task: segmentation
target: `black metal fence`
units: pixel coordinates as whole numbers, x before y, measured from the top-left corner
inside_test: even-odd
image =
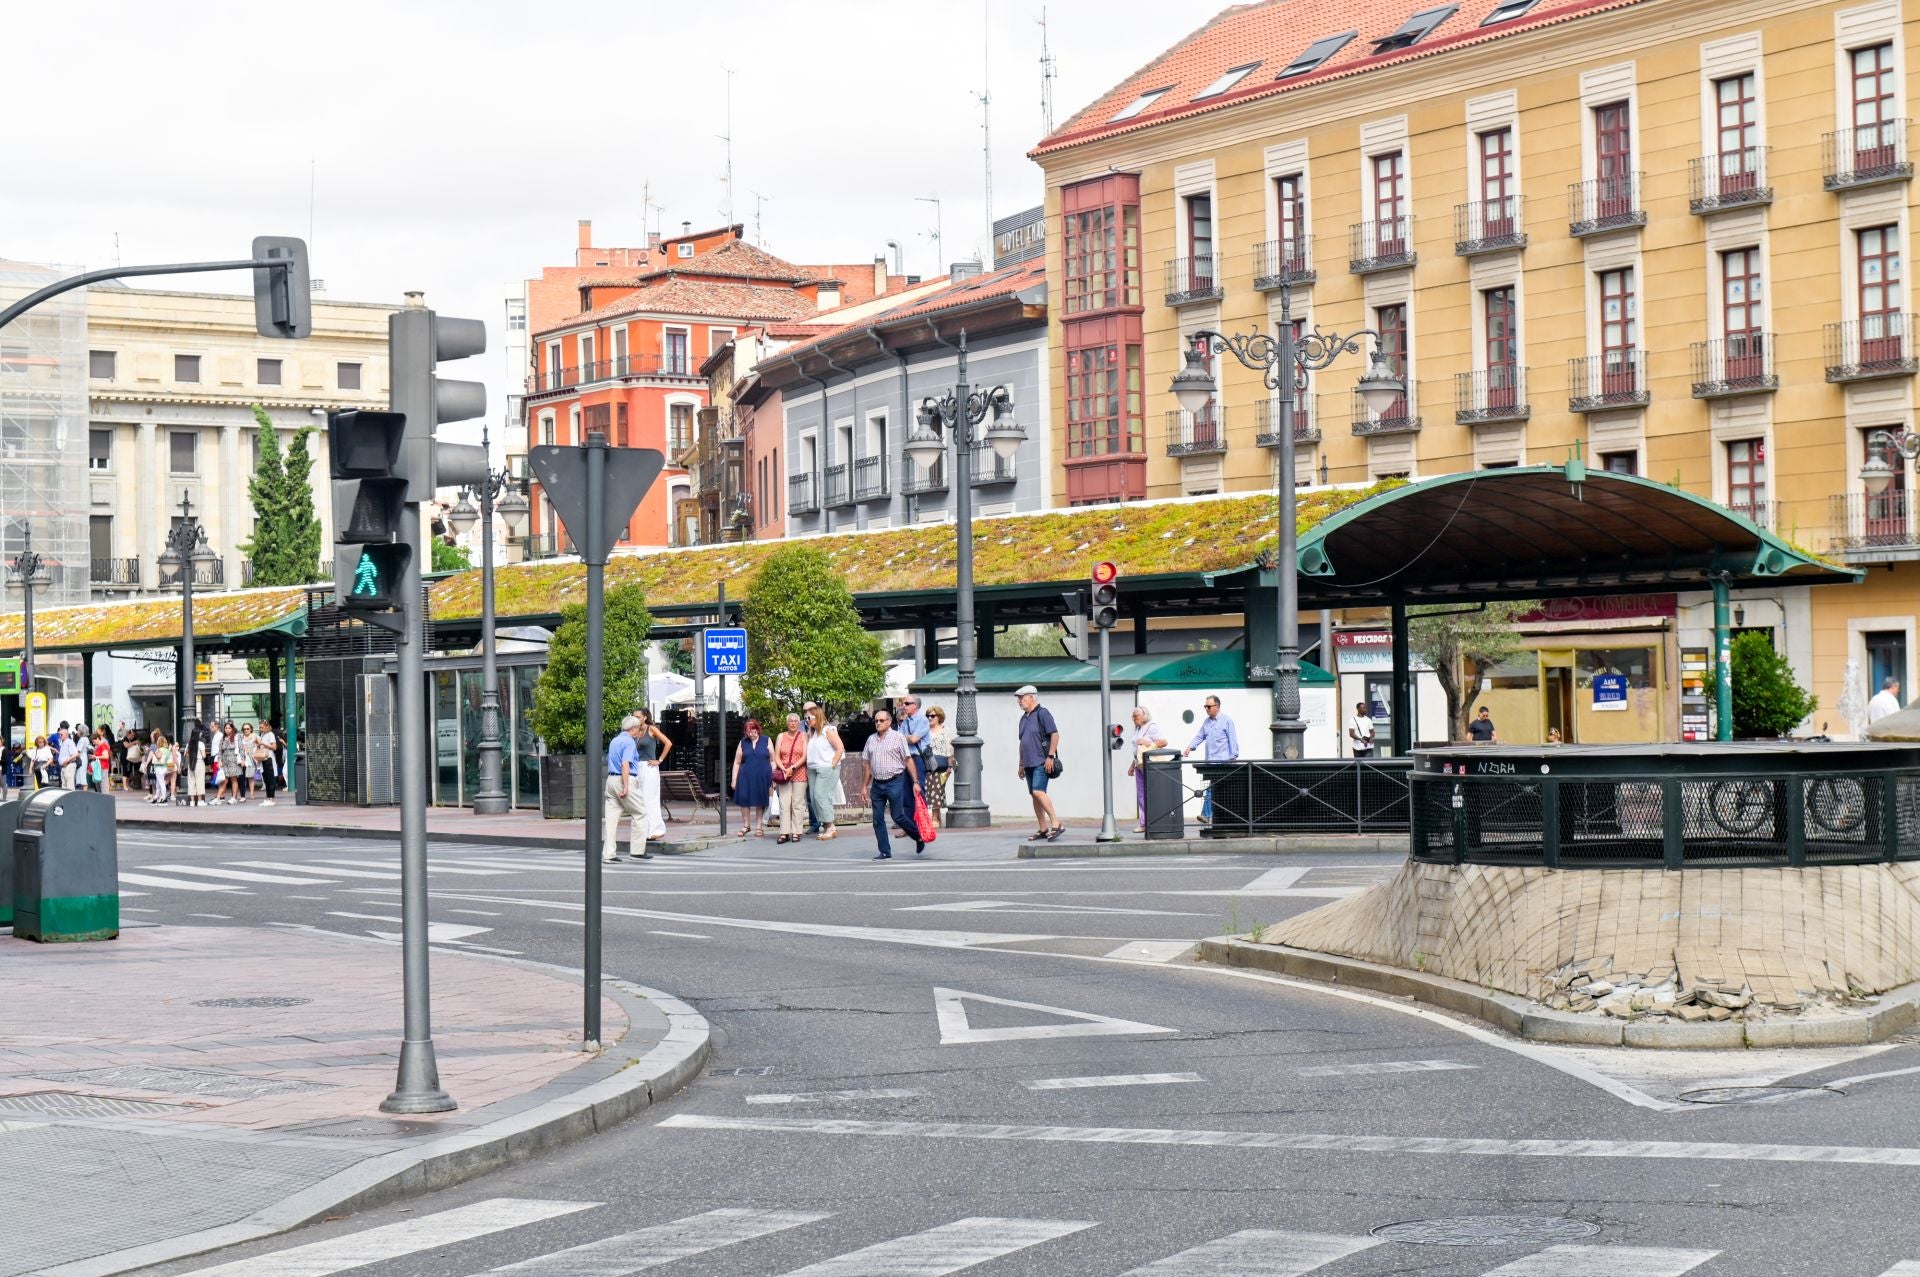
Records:
[[[1195,768],[1212,786],[1212,815],[1203,837],[1312,833],[1395,833],[1409,830],[1409,781],[1412,774],[1412,759],[1345,760],[1293,762],[1255,761],[1196,763]]]

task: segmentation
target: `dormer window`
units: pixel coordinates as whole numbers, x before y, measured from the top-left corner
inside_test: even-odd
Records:
[[[695,256],[695,246],[691,243],[684,242],[677,245],[678,258],[689,259]]]
[[[1191,100],[1198,101],[1217,96],[1232,88],[1260,66],[1261,62],[1257,61],[1230,69],[1218,77]]]
[[[1482,21],[1481,26],[1490,26],[1513,20],[1523,15],[1536,5],[1537,0],[1504,0]]]
[[[1167,86],[1144,92],[1132,103],[1112,118],[1115,122],[1134,118],[1149,109],[1170,91],[1173,86]]]
[[[1319,66],[1353,39],[1358,32],[1351,31],[1317,40],[1303,51],[1274,78],[1283,79],[1307,73]]]
[[[1374,54],[1380,54],[1410,47],[1429,34],[1457,11],[1457,5],[1450,5],[1417,12],[1400,28],[1374,45]]]

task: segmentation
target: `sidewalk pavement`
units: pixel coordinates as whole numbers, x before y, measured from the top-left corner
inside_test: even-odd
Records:
[[[0,941],[0,1236],[0,1276],[101,1277],[279,1232],[325,1216],[442,1186],[609,1126],[675,1091],[698,1072],[710,1050],[706,1021],[676,998],[609,980],[602,1012],[606,1048],[589,1056],[578,1049],[579,984],[557,967],[435,949],[432,970],[434,1032],[441,1084],[461,1106],[451,1113],[394,1120],[377,1109],[394,1084],[403,1021],[398,946],[296,928],[133,926],[113,942],[66,945]]]

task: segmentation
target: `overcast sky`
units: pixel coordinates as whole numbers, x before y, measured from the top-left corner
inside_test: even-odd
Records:
[[[576,218],[592,218],[598,244],[640,243],[649,224],[715,226],[725,221],[726,69],[732,69],[733,214],[754,238],[758,192],[760,243],[796,261],[865,261],[899,240],[909,273],[929,274],[987,247],[979,90],[991,91],[994,212],[1003,215],[1040,202],[1040,173],[1023,153],[1041,137],[1039,0],[744,0],[708,7],[655,1],[604,6],[425,0],[165,4],[66,0],[56,5],[5,4],[8,97],[17,104],[0,163],[0,256],[101,268],[124,264],[243,256],[254,233],[308,235],[310,174],[313,271],[336,300],[398,301],[403,289],[422,288],[437,311],[486,319],[492,337],[484,368],[497,420],[507,376],[500,350],[503,299],[543,265],[570,261]],[[1164,0],[1052,0],[1046,6],[1060,122],[1225,5]],[[241,276],[209,276],[170,285],[240,291]],[[916,196],[940,196],[945,251],[934,244],[935,210]]]

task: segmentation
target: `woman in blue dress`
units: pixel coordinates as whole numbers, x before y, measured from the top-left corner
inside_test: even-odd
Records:
[[[763,837],[765,833],[765,820],[772,783],[771,749],[769,741],[762,734],[757,719],[745,720],[743,737],[737,747],[732,767],[732,784],[734,800],[742,812],[741,830],[744,835]]]

